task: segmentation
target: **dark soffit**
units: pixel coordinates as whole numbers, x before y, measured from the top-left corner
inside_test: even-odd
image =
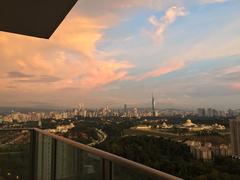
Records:
[[[78,0],[0,0],[0,31],[2,31],[20,34],[37,37],[42,38],[50,38],[51,36]]]

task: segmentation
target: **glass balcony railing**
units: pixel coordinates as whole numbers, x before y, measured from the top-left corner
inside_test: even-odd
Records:
[[[2,129],[0,132],[0,180],[14,180],[18,179],[25,180],[140,180],[181,179],[176,177],[140,164],[115,155],[71,140],[66,138],[55,135],[39,129],[18,129],[6,130]]]
[[[32,164],[31,164],[33,156],[31,147],[32,147],[31,142],[31,134],[32,130],[1,130],[0,133],[0,180],[5,180],[27,179],[31,179],[32,175],[32,169],[31,171]]]

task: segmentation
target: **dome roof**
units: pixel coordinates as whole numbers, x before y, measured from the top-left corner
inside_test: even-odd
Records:
[[[167,127],[167,124],[165,122],[161,125],[164,127]]]
[[[188,121],[187,119],[185,123],[183,123],[183,126],[188,127],[192,126],[196,126],[196,124],[192,123],[192,122],[189,118]]]

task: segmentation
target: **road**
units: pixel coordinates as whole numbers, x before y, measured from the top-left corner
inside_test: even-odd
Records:
[[[96,140],[93,142],[87,145],[91,146],[94,146],[101,143],[105,141],[107,137],[107,134],[105,133],[101,130],[96,128],[95,130],[96,130],[98,136],[98,140]]]

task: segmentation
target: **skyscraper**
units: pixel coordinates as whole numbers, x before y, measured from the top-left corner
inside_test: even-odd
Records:
[[[209,117],[213,117],[214,115],[214,109],[210,108],[208,108],[207,111],[207,116]]]
[[[152,95],[152,114],[154,118],[156,116],[155,105],[155,100],[153,94]]]
[[[230,120],[230,125],[231,139],[232,151],[232,155],[235,157],[240,158],[240,116],[235,119]]]
[[[198,108],[197,111],[198,116],[202,117],[206,116],[206,112],[204,108]]]
[[[127,114],[127,106],[128,105],[124,104],[124,113]]]

